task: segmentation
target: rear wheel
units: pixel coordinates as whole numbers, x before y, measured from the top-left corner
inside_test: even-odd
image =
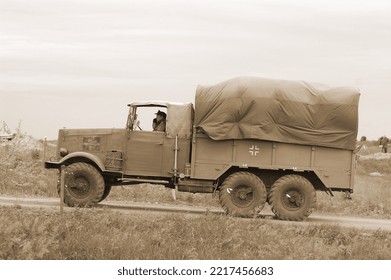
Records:
[[[298,175],[287,175],[278,179],[273,185],[269,194],[269,201],[273,212],[277,218],[284,220],[298,221],[303,220],[311,214],[316,204],[316,193],[314,188],[308,180],[302,176]]]
[[[89,164],[85,163],[75,163],[70,165],[65,168],[65,180],[64,197],[64,201],[67,205],[72,207],[75,206],[83,207],[90,206],[97,203],[102,200],[105,190],[105,186],[103,178],[100,172],[96,168]]]
[[[264,184],[260,178],[253,174],[248,172],[240,172],[230,175],[223,183],[220,190],[219,200],[226,213],[233,216],[244,217],[252,217],[262,210],[266,201],[266,189]]]

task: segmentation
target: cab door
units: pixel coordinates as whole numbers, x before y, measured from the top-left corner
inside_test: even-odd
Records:
[[[163,154],[163,147],[166,136],[164,132],[150,131],[129,131],[129,134],[127,142],[127,156],[125,164],[125,173],[129,175],[152,176],[162,176],[162,166],[164,161]]]

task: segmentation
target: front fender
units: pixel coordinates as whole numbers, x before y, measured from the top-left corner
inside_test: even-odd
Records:
[[[103,162],[100,158],[95,155],[89,153],[83,152],[74,152],[67,155],[59,161],[58,162],[48,161],[45,162],[45,168],[50,169],[59,169],[63,164],[67,165],[67,162],[83,161],[92,162],[96,164],[101,171],[105,171],[105,167]],[[79,160],[74,160],[77,159]]]

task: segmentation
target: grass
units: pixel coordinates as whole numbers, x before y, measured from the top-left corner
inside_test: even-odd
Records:
[[[104,259],[165,260],[169,259],[176,260],[233,259],[248,260],[256,259],[263,260],[332,260],[391,259],[391,233],[382,231],[366,231],[342,228],[336,225],[287,226],[260,219],[236,219],[221,215],[187,216],[180,214],[168,214],[164,216],[133,214],[124,214],[106,209],[78,209],[61,214],[38,209],[32,210],[4,207],[0,219],[1,228],[0,235],[0,259],[26,259],[65,260]]]
[[[14,140],[10,142],[0,143],[0,192],[2,195],[43,196],[53,196],[57,195],[55,187],[49,187],[56,184],[57,176],[57,172],[45,169],[43,163],[43,141],[38,141],[28,136],[18,134]],[[54,155],[55,151],[55,146],[48,144],[46,154],[48,158]]]
[[[329,196],[321,192],[316,193],[318,199],[316,212],[321,213],[329,213],[354,216],[362,216],[384,218],[391,218],[391,176],[389,175],[382,177],[371,176],[364,174],[356,174],[355,181],[356,179],[354,192],[351,199],[346,199],[343,193],[335,193],[335,197],[331,199]]]

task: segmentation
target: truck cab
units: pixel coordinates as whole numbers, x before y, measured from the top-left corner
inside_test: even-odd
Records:
[[[130,104],[126,127],[122,129],[99,128],[95,129],[59,129],[56,158],[45,162],[45,168],[62,170],[65,174],[65,203],[71,206],[84,206],[94,204],[106,198],[114,185],[129,185],[143,183],[148,183],[164,185],[171,188],[175,188],[176,178],[183,175],[190,160],[190,152],[192,133],[192,127],[194,111],[191,102],[186,104],[163,102],[136,102]],[[165,131],[152,131],[153,112],[148,123],[140,123],[140,111],[146,108],[157,111],[162,110],[167,114]],[[60,191],[60,179],[56,188]]]
[[[125,175],[129,177],[133,176],[154,177],[159,177],[168,180],[185,172],[185,165],[190,162],[190,149],[192,133],[193,115],[193,105],[189,103],[185,104],[160,102],[138,102],[129,104],[129,114],[126,129],[126,158],[122,170]],[[152,117],[149,123],[141,123],[139,119],[139,111],[145,108],[153,108],[156,112],[163,109],[166,114],[166,126],[164,131],[151,131],[152,123]],[[148,129],[143,128],[148,126]]]

